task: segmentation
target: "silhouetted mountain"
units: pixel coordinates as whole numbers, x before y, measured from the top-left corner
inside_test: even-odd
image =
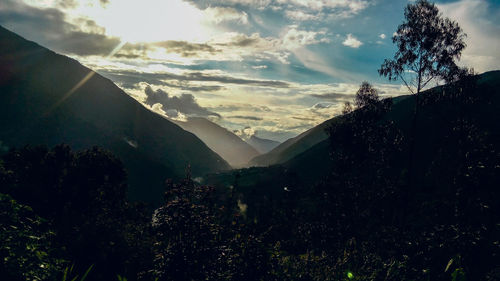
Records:
[[[254,135],[253,135],[248,139],[247,138],[246,142],[256,149],[259,153],[267,153],[275,148],[281,143],[276,141],[260,138]]]
[[[330,173],[335,162],[330,155],[332,144],[328,136],[326,129],[333,125],[343,123],[345,116],[337,116],[283,143],[268,153],[255,157],[250,163],[256,166],[272,166],[268,168],[258,167],[214,175],[207,178],[207,184],[224,185],[232,185],[235,180],[234,176],[238,174],[238,180],[241,190],[252,190],[262,187],[264,193],[275,192],[267,189],[263,185],[281,188],[290,184],[290,175],[296,176],[293,181],[305,184],[310,184],[321,179]],[[461,107],[446,99],[439,99],[440,95],[446,96],[453,93],[443,93],[442,87],[437,87],[420,93],[420,100],[438,100],[425,104],[420,107],[417,119],[416,146],[415,173],[425,179],[425,174],[437,150],[445,144],[443,131],[451,126],[450,122],[460,114]],[[481,126],[478,130],[496,136],[500,135],[500,93],[500,71],[491,71],[479,75],[475,92],[481,99],[470,113]],[[393,122],[401,130],[405,137],[409,138],[412,125],[416,96],[412,94],[393,98],[390,110],[381,117],[381,121]]]
[[[336,119],[334,118],[321,123],[321,124],[310,129],[293,138],[287,140],[265,154],[260,155],[252,159],[249,164],[252,166],[265,166],[284,163],[318,143],[328,138],[325,129]]]
[[[210,148],[217,153],[223,158],[232,166],[236,168],[240,168],[246,166],[250,159],[260,154],[259,152],[233,133],[222,127],[202,117],[190,117],[186,122],[178,121],[172,121],[184,129],[194,134],[199,138]]]
[[[109,149],[123,161],[129,176],[129,197],[152,201],[161,201],[164,179],[169,178],[178,178],[184,176],[186,167],[190,164],[193,176],[228,169],[229,165],[194,135],[147,109],[120,89],[109,80],[99,75],[72,59],[55,53],[0,27],[0,128],[0,142],[7,147],[42,144],[52,146],[61,143],[68,143],[75,149],[87,148],[96,145]]]
[[[289,139],[267,153],[258,156],[252,159],[249,164],[251,166],[265,166],[277,164],[282,164],[290,160],[325,140],[329,137],[328,136],[325,130],[330,126],[341,119],[341,116],[336,116],[308,130],[293,138]],[[392,98],[393,104],[395,105],[409,97],[411,97],[407,95]]]
[[[441,101],[434,103],[430,103],[420,107],[416,122],[417,126],[417,152],[415,169],[423,169],[415,173],[424,176],[431,160],[439,147],[443,145],[442,141],[444,128],[448,128],[451,120],[461,113],[459,106],[448,101]],[[304,138],[289,147],[280,159],[282,165],[288,169],[296,171],[310,171],[302,175],[311,179],[325,174],[334,162],[329,156],[330,141],[328,137],[314,143],[321,130],[326,135],[324,128],[336,122],[342,122],[343,117],[339,116],[329,120],[309,130]],[[488,103],[479,103],[471,114],[476,118],[477,122],[483,126],[480,131],[496,136],[500,135],[500,93],[500,71],[492,71],[481,74],[478,78],[476,94],[490,97]],[[413,111],[416,99],[415,95],[395,97],[391,109],[382,117],[382,121],[392,121],[408,137],[412,129]],[[421,93],[420,99],[430,99],[443,94],[440,86]],[[315,143],[308,148],[304,149],[306,144]]]

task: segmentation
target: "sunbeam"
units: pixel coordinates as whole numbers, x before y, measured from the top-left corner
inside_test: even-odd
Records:
[[[43,115],[46,116],[49,114],[72,95],[88,81],[97,73],[93,71],[91,71],[86,75],[72,88],[59,100]],[[106,57],[106,59],[113,57],[116,53],[120,51],[127,42],[123,41],[118,44]]]

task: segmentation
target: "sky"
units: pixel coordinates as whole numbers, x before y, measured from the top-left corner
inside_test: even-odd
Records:
[[[0,0],[0,24],[26,38],[55,51],[71,57],[113,81],[127,93],[155,112],[177,120],[183,120],[190,116],[204,116],[243,137],[255,134],[259,137],[283,141],[339,114],[345,101],[350,101],[363,81],[371,82],[383,96],[395,96],[408,93],[400,81],[390,82],[379,76],[377,70],[385,58],[392,58],[395,51],[391,38],[404,18],[404,7],[413,1],[403,0],[139,0]],[[466,46],[459,64],[473,68],[479,73],[500,68],[500,0],[442,0],[435,2],[443,15],[457,21],[467,35]]]

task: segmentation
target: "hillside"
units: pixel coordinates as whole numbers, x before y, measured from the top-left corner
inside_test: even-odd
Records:
[[[51,146],[62,143],[70,144],[75,150],[98,145],[111,151],[123,161],[129,176],[130,189],[128,194],[131,198],[157,202],[161,200],[164,180],[169,177],[178,178],[184,176],[186,165],[191,165],[193,175],[197,175],[229,169],[229,165],[195,136],[164,118],[150,111],[125,93],[110,81],[95,73],[74,60],[57,54],[0,27],[0,127],[0,140],[3,146],[18,147],[41,144]]]
[[[211,176],[206,179],[207,183],[218,185],[232,185],[237,175],[241,192],[245,193],[251,190],[259,190],[264,194],[274,193],[290,183],[283,179],[287,175],[295,175],[294,183],[308,185],[320,181],[330,173],[336,162],[331,156],[331,148],[342,149],[342,144],[331,143],[325,129],[334,124],[343,122],[344,116],[337,116],[287,141],[268,153],[254,158],[251,163],[259,162],[262,166],[272,165],[268,168],[264,167],[258,167],[229,172]],[[445,99],[441,99],[439,95],[446,95],[439,86],[421,93],[421,100],[430,100],[420,108],[416,122],[417,126],[416,139],[415,173],[419,175],[421,179],[425,179],[435,155],[439,149],[446,145],[446,139],[443,132],[450,128],[452,120],[461,114],[465,114],[460,106]],[[500,136],[500,114],[500,71],[485,72],[478,76],[477,87],[474,94],[481,100],[471,109],[467,109],[466,113],[471,115],[480,127],[476,129],[497,138]],[[390,110],[382,116],[378,122],[393,122],[406,138],[410,138],[413,109],[415,104],[415,96],[403,96],[394,98]],[[263,182],[267,182],[267,186],[272,187],[273,191],[263,186]]]
[[[414,166],[422,168],[418,173],[424,175],[427,171],[428,165],[438,148],[443,145],[442,130],[450,125],[450,121],[459,114],[461,109],[455,104],[444,101],[439,101],[427,104],[421,108],[416,121],[417,127],[416,139],[418,152],[416,159],[419,163]],[[490,71],[482,74],[478,77],[476,95],[488,98],[488,102],[482,102],[470,112],[482,127],[481,131],[487,132],[498,137],[500,133],[499,119],[500,105],[500,71]],[[307,171],[304,176],[309,179],[320,177],[325,174],[333,163],[328,155],[331,145],[329,139],[325,138],[301,152],[293,151],[297,146],[290,146],[287,151],[289,155],[295,154],[295,156],[287,160],[283,159],[282,165],[288,169],[296,171]],[[411,131],[412,116],[415,103],[415,96],[401,96],[393,99],[393,107],[383,116],[381,121],[393,121],[403,133],[408,136]],[[325,132],[323,128],[342,117],[336,117],[308,131],[312,132],[297,143],[305,144],[307,140],[312,140],[319,130]],[[421,99],[430,99],[441,94],[441,86],[422,92]]]
[[[233,168],[240,168],[246,166],[250,159],[260,154],[259,152],[233,133],[222,127],[202,117],[189,117],[186,122],[178,121],[173,121],[185,130],[194,134],[199,138],[211,149],[217,153],[230,164]]]
[[[275,141],[267,139],[260,138],[254,135],[251,136],[251,137],[246,140],[246,142],[256,149],[259,153],[267,153],[274,149],[275,148],[280,145],[280,142]]]
[[[250,166],[265,166],[277,164],[282,164],[292,159],[328,138],[328,136],[325,131],[328,127],[339,120],[340,116],[336,116],[304,132],[299,135],[284,142],[265,154],[260,155],[254,158],[250,162]],[[392,99],[394,104],[406,99],[409,96],[401,96]]]

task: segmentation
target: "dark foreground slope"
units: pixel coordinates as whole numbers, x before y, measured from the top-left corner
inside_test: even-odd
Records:
[[[251,159],[259,154],[257,150],[230,131],[202,117],[190,117],[186,122],[178,121],[173,121],[187,131],[191,132],[203,141],[210,148],[218,154],[230,164],[233,168],[240,168],[246,166],[250,159]]]
[[[129,194],[132,198],[150,201],[161,200],[164,180],[169,177],[177,178],[183,175],[187,165],[191,165],[193,176],[208,172],[215,172],[229,168],[228,164],[194,135],[145,108],[121,90],[109,80],[102,77],[72,59],[57,54],[0,27],[0,142],[7,147],[42,144],[52,146],[61,143],[66,143],[77,149],[98,145],[110,150],[123,161],[129,176],[130,187]]]

